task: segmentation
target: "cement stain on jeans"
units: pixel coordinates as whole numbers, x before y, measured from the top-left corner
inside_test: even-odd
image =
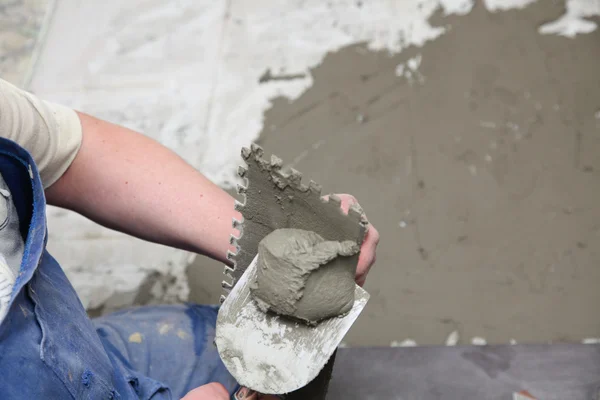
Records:
[[[134,332],[136,333],[133,333],[129,336],[128,341],[131,343],[142,343],[143,339],[142,335],[138,332]]]

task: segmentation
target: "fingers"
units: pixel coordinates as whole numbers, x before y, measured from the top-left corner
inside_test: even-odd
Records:
[[[358,205],[358,201],[357,200],[354,196],[347,194],[336,194],[341,200],[341,207],[344,213],[348,213],[350,207],[355,204]],[[330,195],[325,195],[322,199],[329,200]]]
[[[376,261],[376,251],[380,238],[379,233],[375,227],[371,226],[366,235],[362,245],[357,267],[356,276],[356,282],[361,288],[365,284],[367,275],[375,263]]]
[[[354,196],[347,194],[338,194],[338,196],[341,200],[341,207],[343,211],[347,214],[349,210],[349,208],[353,205],[358,205],[358,201],[357,200]]]
[[[218,383],[211,383],[199,387],[188,392],[181,400],[229,400],[229,394],[225,387]]]
[[[356,274],[356,283],[362,287],[365,283],[367,274],[376,261],[376,249],[380,238],[379,233],[373,225],[369,223],[365,237],[361,247],[361,251],[359,257]],[[349,194],[336,194],[341,200],[341,208],[344,213],[348,213],[350,206],[357,205],[360,209],[360,206],[356,198]],[[331,196],[327,195],[322,197],[326,200]]]

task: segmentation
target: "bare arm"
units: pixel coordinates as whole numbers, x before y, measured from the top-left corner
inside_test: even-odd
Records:
[[[128,129],[103,121],[82,113],[78,113],[83,128],[83,140],[77,156],[62,177],[46,190],[46,197],[49,204],[73,210],[106,227],[149,241],[190,251],[227,263],[226,253],[229,248],[229,234],[235,233],[231,225],[232,218],[242,219],[234,209],[234,198],[211,182],[177,155],[152,139]]]

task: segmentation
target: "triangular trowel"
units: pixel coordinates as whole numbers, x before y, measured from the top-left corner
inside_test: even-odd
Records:
[[[228,255],[234,262],[234,268],[226,267],[225,274],[231,279],[222,283],[225,289],[217,321],[215,342],[222,360],[230,372],[240,384],[263,394],[286,394],[304,387],[316,378],[335,352],[337,347],[367,303],[369,296],[367,292],[355,284],[355,299],[352,309],[344,316],[329,318],[313,326],[260,310],[251,295],[250,286],[256,278],[258,259],[258,244],[266,236],[277,229],[288,228],[311,230],[328,240],[339,241],[351,240],[361,244],[367,228],[367,223],[361,210],[352,206],[347,215],[342,212],[339,198],[332,196],[327,200],[322,199],[320,186],[311,181],[309,185],[303,185],[301,173],[292,169],[282,170],[282,161],[273,155],[269,161],[263,158],[263,150],[254,144],[250,149],[244,148],[241,153],[247,164],[246,168],[240,167],[239,175],[247,180],[246,187],[238,186],[238,192],[245,196],[245,203],[236,203],[236,207],[244,217],[243,221],[234,221],[234,227],[241,231],[240,237],[232,237],[231,243],[237,247],[237,253]],[[356,265],[359,254],[348,258]]]

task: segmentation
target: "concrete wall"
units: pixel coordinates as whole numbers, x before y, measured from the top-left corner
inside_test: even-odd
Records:
[[[598,29],[599,1],[464,0],[383,2],[375,1],[133,1],[82,2],[63,0],[52,7],[52,14],[28,88],[42,96],[141,131],[167,145],[224,188],[233,188],[240,147],[256,140],[325,186],[325,190],[354,193],[383,235],[378,264],[366,286],[374,298],[348,338],[349,344],[391,344],[409,338],[419,343],[441,343],[454,331],[462,343],[480,335],[493,342],[575,340],[600,335],[596,314],[598,274],[596,248],[600,218],[594,206],[600,199],[597,156],[600,115],[598,64],[600,57]],[[88,309],[107,311],[135,303],[192,300],[214,303],[218,298],[221,268],[209,260],[197,259],[188,270],[192,257],[187,253],[145,243],[104,229],[72,213],[50,209],[50,250],[63,264]]]

